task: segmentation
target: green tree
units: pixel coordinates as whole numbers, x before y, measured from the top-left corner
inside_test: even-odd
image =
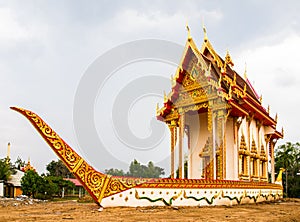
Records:
[[[153,165],[155,164],[151,161],[149,161],[147,167],[144,167],[144,176],[150,178],[159,178],[160,176],[165,174],[164,169],[160,167]]]
[[[64,189],[65,194],[66,192],[67,194],[68,190],[71,190],[75,188],[75,184],[73,182],[66,180],[65,181],[62,177],[52,176],[43,176],[44,184],[45,185],[42,191],[46,194],[51,197],[54,195],[61,197]]]
[[[46,199],[53,198],[54,195],[58,194],[60,190],[58,184],[53,181],[52,176],[47,176],[43,175],[44,185],[42,189],[42,193],[44,194],[44,198]]]
[[[46,167],[46,168],[49,173],[48,175],[50,176],[54,176],[59,177],[59,176],[65,178],[75,178],[74,176],[68,169],[61,160],[56,160],[58,161],[52,160]]]
[[[184,172],[184,177],[185,179],[188,178],[188,157],[186,154],[184,157],[184,170],[183,168]],[[179,178],[179,166],[176,171],[176,178]]]
[[[26,162],[24,161],[18,156],[18,157],[14,164],[16,169],[21,170],[23,166],[24,167],[26,164]]]
[[[300,172],[300,143],[298,143],[292,144],[291,142],[287,142],[287,143],[278,147],[275,151],[275,169],[277,173],[279,172],[280,168],[284,168],[285,169],[285,173],[283,175],[284,191],[288,197],[295,197],[299,196],[300,192],[300,175],[298,175]]]
[[[44,185],[44,181],[42,177],[36,172],[32,170],[28,170],[21,179],[21,188],[23,192],[23,194],[30,196],[31,196],[34,198],[38,195],[36,194],[43,192]]]
[[[129,167],[129,170],[126,175],[129,176],[135,177],[150,178],[159,178],[160,176],[165,174],[164,169],[154,165],[152,161],[149,161],[147,166],[145,165],[140,164],[135,158],[131,163]]]
[[[128,176],[137,177],[142,177],[143,171],[140,163],[135,159],[131,162],[131,163],[129,167],[129,170],[127,174]]]
[[[11,161],[6,159],[8,158],[3,158],[5,159],[0,159],[0,180],[2,180],[7,181],[10,177],[11,175],[16,173],[16,172],[13,167],[11,163],[9,162]]]
[[[106,168],[105,173],[106,174],[107,174],[115,176],[125,176],[125,174],[123,170],[121,169],[116,169],[112,168],[108,170]]]

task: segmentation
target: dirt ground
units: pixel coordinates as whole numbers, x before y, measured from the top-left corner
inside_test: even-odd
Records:
[[[278,202],[243,205],[228,207],[223,206],[219,207],[184,207],[174,208],[170,207],[124,208],[106,208],[101,212],[98,211],[98,205],[91,203],[79,203],[75,201],[54,202],[22,203],[7,203],[2,202],[0,205],[0,222],[11,221],[57,221],[107,221],[236,221],[270,221],[275,222],[294,221],[292,222],[300,221],[300,199],[286,199]]]

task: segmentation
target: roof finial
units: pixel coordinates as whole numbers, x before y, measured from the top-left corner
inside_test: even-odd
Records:
[[[270,105],[268,105],[267,110],[268,115],[270,112]]]
[[[244,87],[243,94],[244,98],[246,96],[247,86],[245,82]]]
[[[276,113],[275,118],[275,122],[279,121],[278,120],[278,113]]]
[[[173,87],[174,78],[172,74],[171,73],[170,79],[171,83],[171,87]]]
[[[167,96],[165,90],[164,93],[164,102],[167,102]]]
[[[188,34],[188,40],[191,40],[192,39],[189,26],[188,27],[188,22],[186,22],[186,27]]]
[[[262,94],[259,99],[260,103],[262,103]]]
[[[158,115],[159,109],[159,103],[157,103],[156,108],[156,112]]]
[[[229,93],[229,100],[233,99],[232,98],[232,86],[230,84],[228,95]]]
[[[281,133],[283,137],[284,135],[284,128],[282,126]]]
[[[231,66],[234,66],[234,64],[229,53],[229,49],[228,51],[227,49],[225,59],[225,64],[227,64]]]
[[[206,42],[208,40],[206,28],[204,24],[204,19],[202,20],[202,24],[204,35],[204,41]]]
[[[234,87],[236,84],[236,73],[234,73],[233,84]]]
[[[244,75],[244,79],[247,80],[247,63],[245,61],[245,66]]]

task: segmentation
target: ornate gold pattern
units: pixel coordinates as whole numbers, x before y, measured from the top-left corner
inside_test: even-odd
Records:
[[[201,102],[205,102],[209,99],[207,99],[208,95],[206,90],[202,88],[198,88],[187,92],[182,92],[179,97],[175,104],[176,104],[177,107],[184,106],[192,104],[203,103]]]
[[[182,108],[182,112],[195,111],[197,111],[203,108],[208,108],[208,104],[209,103],[205,102],[204,103],[193,105],[185,107]]]
[[[240,140],[239,153],[239,178],[242,180],[248,180],[249,178],[249,163],[250,153],[247,146],[244,134],[243,133]]]

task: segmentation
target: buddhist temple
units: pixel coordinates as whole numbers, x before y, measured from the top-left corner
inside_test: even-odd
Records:
[[[228,51],[223,58],[217,54],[208,38],[204,27],[204,39],[201,49],[198,49],[188,29],[188,36],[182,57],[175,74],[171,79],[172,83],[170,92],[164,96],[164,102],[161,108],[157,107],[157,119],[166,123],[170,130],[170,147],[164,147],[171,152],[170,165],[171,173],[170,178],[141,178],[113,176],[97,171],[72,148],[40,117],[32,111],[16,107],[10,107],[28,119],[40,135],[73,174],[100,207],[125,206],[197,206],[228,205],[277,200],[283,196],[282,177],[282,169],[276,181],[274,173],[274,147],[278,139],[283,138],[283,132],[277,130],[277,116],[272,117],[268,108],[263,107],[261,99],[246,76],[242,77],[233,69],[234,63]],[[187,150],[187,171],[185,172],[185,161],[184,155]],[[270,168],[271,173],[269,178],[268,172]]]
[[[170,130],[171,178],[175,178],[176,169],[179,168],[179,178],[225,180],[258,181],[268,181],[268,161],[271,160],[271,182],[275,183],[274,164],[274,147],[277,140],[283,137],[283,132],[279,132],[276,128],[277,122],[277,117],[271,117],[268,108],[263,107],[262,101],[245,74],[243,79],[233,68],[234,63],[228,51],[223,58],[217,54],[208,38],[204,27],[204,38],[202,46],[199,50],[189,32],[182,58],[174,77],[171,78],[172,86],[169,94],[165,96],[162,108],[157,107],[157,119],[166,123]],[[184,167],[183,149],[185,136],[187,137],[188,157],[187,163],[188,167],[187,175],[184,175],[183,165]],[[178,162],[175,161],[175,146],[178,150]]]

